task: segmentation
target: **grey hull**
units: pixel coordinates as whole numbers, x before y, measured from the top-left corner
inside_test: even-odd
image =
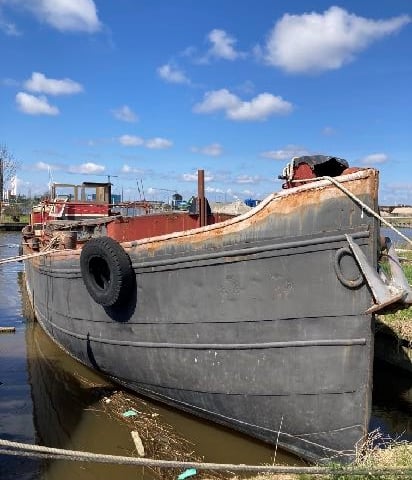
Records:
[[[28,290],[38,319],[45,330],[61,347],[78,360],[102,372],[126,387],[179,408],[246,433],[267,442],[279,445],[307,459],[317,461],[327,458],[351,459],[357,442],[367,433],[371,397],[373,345],[373,316],[365,313],[372,303],[371,293],[365,281],[353,289],[341,283],[336,272],[337,253],[348,246],[345,234],[350,234],[376,268],[378,226],[375,220],[333,186],[320,184],[298,188],[296,194],[274,195],[248,214],[221,225],[135,242],[121,243],[131,260],[135,276],[128,303],[118,307],[101,307],[88,295],[79,266],[80,251],[64,251],[25,261]],[[348,176],[347,185],[371,207],[375,207],[376,177],[371,173]],[[338,265],[346,279],[360,278],[361,274],[354,258],[346,253]]]

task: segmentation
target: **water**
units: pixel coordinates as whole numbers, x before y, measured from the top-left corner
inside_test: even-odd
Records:
[[[381,228],[381,234],[390,238],[391,240],[395,245],[395,246],[400,247],[404,246],[407,242],[400,236],[394,231],[391,229],[386,227],[382,227],[384,228]],[[410,239],[412,239],[412,229],[410,228],[398,228],[399,231],[404,235]]]
[[[117,387],[75,361],[59,349],[43,332],[38,325],[26,319],[31,317],[24,297],[22,264],[11,263],[0,266],[0,326],[16,326],[16,334],[0,334],[0,438],[27,443],[119,455],[129,455],[134,449],[130,434],[130,426],[102,410],[99,389],[116,389]],[[171,432],[191,442],[194,452],[206,461],[232,463],[268,464],[273,462],[274,448],[185,414],[145,401],[159,414],[159,419]],[[150,480],[157,477],[154,472],[133,467],[69,462],[58,460],[46,461],[0,455],[0,479],[43,480],[110,480],[114,478]],[[378,427],[386,434],[395,437],[401,435],[412,442],[412,379],[410,375],[376,362],[371,429]],[[14,232],[0,234],[0,258],[18,255],[19,234]],[[280,464],[296,465],[302,463],[291,455],[278,451],[275,461]]]

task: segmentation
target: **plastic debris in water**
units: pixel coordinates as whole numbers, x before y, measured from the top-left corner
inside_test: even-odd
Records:
[[[197,474],[197,470],[194,468],[190,468],[188,469],[187,469],[183,472],[176,478],[179,480],[183,480],[189,477],[193,476]]]
[[[124,416],[122,417],[127,417],[136,416],[137,414],[138,413],[134,410],[133,409],[126,411],[122,414]]]
[[[144,457],[145,456],[145,452],[144,448],[143,443],[137,431],[132,431],[131,434],[133,440],[138,454],[139,454],[140,457]]]

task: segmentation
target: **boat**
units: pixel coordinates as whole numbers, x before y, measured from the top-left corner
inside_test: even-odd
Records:
[[[151,211],[146,207],[142,215],[127,217],[112,211],[110,183],[86,183],[71,186],[71,193],[58,193],[58,185],[54,185],[51,196],[33,208],[30,224],[22,230],[23,251],[28,294],[37,319],[47,334],[71,356],[130,390],[285,449],[309,461],[350,461],[367,433],[371,407],[374,313],[387,308],[401,308],[411,303],[412,294],[388,239],[380,239],[378,207],[378,170],[350,167],[345,159],[323,155],[296,157],[282,170],[283,187],[240,216],[210,211],[204,192],[204,171],[198,171],[198,193],[186,211]],[[390,271],[385,274],[378,264],[382,251],[389,251]]]

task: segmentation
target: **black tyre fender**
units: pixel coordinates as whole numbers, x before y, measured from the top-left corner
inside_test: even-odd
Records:
[[[129,256],[118,242],[109,237],[97,237],[89,240],[82,249],[80,257],[80,264],[83,281],[86,287],[88,292],[95,302],[105,307],[117,305],[125,301],[129,295],[134,284],[134,273]]]

